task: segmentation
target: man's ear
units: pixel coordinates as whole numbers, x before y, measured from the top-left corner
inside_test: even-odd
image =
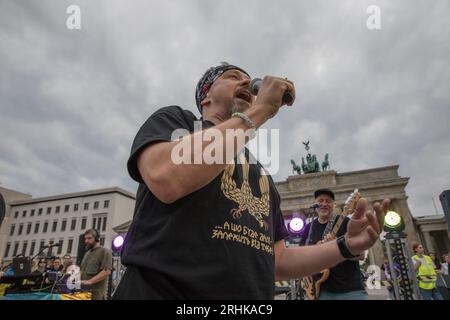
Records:
[[[202,111],[206,105],[206,108],[211,102],[211,100],[209,92],[208,92],[206,97],[201,101]]]

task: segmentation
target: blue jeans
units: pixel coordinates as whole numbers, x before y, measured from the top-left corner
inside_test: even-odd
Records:
[[[428,290],[420,288],[419,288],[423,300],[443,300],[443,298],[437,288],[431,289],[433,290]]]
[[[357,291],[353,291],[342,293],[337,293],[326,291],[321,291],[320,295],[318,299],[319,300],[367,300],[368,298],[367,293],[363,290],[355,290]]]

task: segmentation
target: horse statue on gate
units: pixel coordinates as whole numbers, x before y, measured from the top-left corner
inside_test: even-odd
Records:
[[[301,167],[296,164],[294,160],[291,159],[291,161],[293,172],[296,172],[299,176],[301,173]]]
[[[325,171],[329,169],[330,165],[329,160],[329,156],[327,152],[325,155],[324,161],[322,163],[322,171]]]

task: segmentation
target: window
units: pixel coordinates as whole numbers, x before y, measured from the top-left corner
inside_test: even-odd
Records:
[[[19,247],[19,242],[16,242],[14,246],[13,254],[13,258],[14,257],[17,255]]]
[[[59,221],[55,220],[53,222],[52,228],[52,232],[56,232],[57,228],[57,222]]]
[[[76,227],[76,218],[73,218],[71,222],[71,231],[74,231]]]
[[[60,211],[60,206],[56,206],[55,211],[55,213],[59,213]]]
[[[61,230],[63,233],[66,229],[67,220],[65,218],[62,222],[61,229]]]
[[[8,242],[6,246],[4,254],[4,258],[7,258],[9,256],[9,252],[11,247],[11,243]]]
[[[104,208],[109,208],[109,200],[105,200],[104,203]]]
[[[103,235],[100,239],[100,245],[103,246],[104,246],[105,241],[105,237]]]
[[[42,250],[44,248],[45,244],[45,240],[42,240],[41,239],[40,244],[39,250]]]
[[[68,242],[67,250],[67,254],[71,254],[72,253],[73,239],[69,239]]]
[[[57,254],[60,255],[61,255],[64,241],[65,240],[61,239],[59,241],[59,246],[57,250]]]
[[[48,216],[51,212],[51,207],[48,207],[47,210],[47,214]]]
[[[35,234],[39,232],[40,223],[38,222],[36,222],[34,232]]]
[[[70,208],[70,205],[65,205],[64,210],[64,212],[68,212]]]
[[[18,235],[20,236],[22,234],[23,228],[23,224],[20,224],[19,226]]]
[[[43,233],[46,233],[48,229],[48,224],[50,223],[46,222],[45,222],[43,226]]]
[[[89,203],[84,203],[84,210],[89,210]]]
[[[10,236],[13,236],[14,234],[15,229],[15,225],[13,223],[11,226],[10,232]]]
[[[102,231],[105,231],[106,229],[107,217],[103,217],[103,220]]]
[[[35,214],[35,209],[32,209],[30,213],[30,215],[32,218]]]
[[[74,204],[74,211],[78,211],[79,207],[79,204]]]
[[[99,205],[99,203],[100,202],[96,201],[94,203],[94,209],[98,209]]]
[[[92,223],[92,224],[91,228],[96,228],[96,224],[97,218],[93,218]]]
[[[34,255],[35,248],[36,242],[34,239],[31,243],[29,255],[32,256]]]
[[[18,218],[18,216],[19,212],[17,210],[14,214],[14,218]]]
[[[86,229],[87,219],[87,217],[82,217],[81,226],[81,230],[82,230]]]
[[[38,214],[39,216],[42,215],[43,209],[41,208],[38,209]]]
[[[28,246],[28,242],[26,241],[24,241],[22,249],[22,253],[25,257],[26,253],[27,247]]]
[[[27,210],[24,210],[22,214],[22,217],[26,217]]]
[[[96,229],[100,231],[101,227],[101,220],[103,220],[99,217],[98,219],[97,217],[97,224]]]
[[[28,223],[26,233],[27,235],[30,234],[32,227],[32,223],[30,223],[32,222]]]

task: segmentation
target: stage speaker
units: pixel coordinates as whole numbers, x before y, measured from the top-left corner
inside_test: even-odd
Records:
[[[6,208],[6,204],[4,199],[1,193],[0,194],[0,227],[5,216]]]
[[[447,227],[449,231],[450,229],[450,190],[443,190],[439,197],[439,200],[441,200],[442,208],[444,211],[445,217],[447,220]]]
[[[445,190],[440,194],[439,198],[441,202],[441,204],[443,208],[444,214],[446,218],[449,231],[450,229],[450,190]]]
[[[77,252],[76,265],[80,266],[85,253],[86,253],[86,250],[84,242],[84,234],[82,234],[79,236],[78,247]]]

